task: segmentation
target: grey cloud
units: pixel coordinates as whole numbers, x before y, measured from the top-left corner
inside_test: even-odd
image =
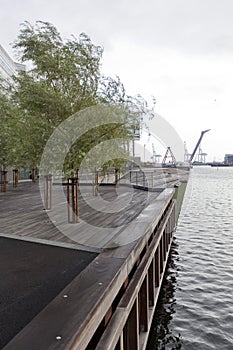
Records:
[[[207,53],[232,52],[233,44],[233,23],[232,19],[233,7],[233,2],[229,0],[147,0],[120,0],[116,1],[102,0],[81,0],[57,1],[38,0],[18,2],[17,0],[12,0],[1,4],[0,26],[2,37],[1,42],[12,41],[16,38],[19,30],[19,25],[24,19],[33,22],[37,20],[47,20],[53,23],[66,38],[71,34],[77,35],[82,31],[86,32],[94,42],[107,48],[111,46],[115,41],[123,39],[130,44],[151,47],[156,49],[169,48],[190,53]]]

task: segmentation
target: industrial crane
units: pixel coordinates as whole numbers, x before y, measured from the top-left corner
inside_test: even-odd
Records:
[[[176,165],[176,159],[170,147],[167,147],[167,149],[164,157],[162,162],[162,166],[165,167],[169,166],[170,167],[175,167]],[[169,161],[168,165],[166,162],[167,158],[169,158],[170,156],[171,160],[172,161]]]
[[[210,131],[210,129],[208,129],[203,131],[202,131],[199,139],[189,159],[189,163],[191,164],[194,158],[196,152],[201,142],[203,137],[206,132]]]

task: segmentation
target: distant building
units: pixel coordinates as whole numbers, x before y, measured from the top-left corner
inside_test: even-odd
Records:
[[[22,64],[14,62],[13,60],[8,54],[2,46],[0,44],[0,79],[2,79],[4,81],[12,82],[12,76],[16,74],[17,74],[18,71],[24,71],[26,70],[26,66]]]
[[[224,161],[225,164],[233,165],[233,154],[225,154]]]
[[[17,74],[20,71],[26,71],[26,66],[22,64],[17,63],[12,59],[1,45],[0,46],[0,80],[2,80],[7,86],[7,83],[13,83],[12,76]],[[12,180],[12,169],[13,168],[9,167],[7,168],[8,172],[8,177],[7,179],[10,183]],[[0,159],[0,170],[6,169],[5,168],[3,159]]]

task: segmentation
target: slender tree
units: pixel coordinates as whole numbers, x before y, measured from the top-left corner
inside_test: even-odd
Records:
[[[2,152],[7,153],[10,162],[23,166],[38,166],[46,142],[54,130],[59,124],[78,111],[101,103],[120,108],[126,116],[124,122],[119,125],[105,125],[85,134],[72,148],[66,158],[65,171],[77,168],[89,150],[97,144],[110,138],[124,137],[128,139],[132,138],[134,131],[139,125],[139,119],[144,107],[139,98],[132,98],[126,94],[124,86],[118,76],[114,79],[102,76],[100,71],[103,49],[99,46],[94,45],[85,33],[81,33],[78,38],[73,36],[68,40],[64,41],[58,31],[52,24],[47,22],[37,21],[34,26],[27,22],[22,23],[19,35],[13,45],[21,62],[26,63],[29,68],[26,72],[21,72],[14,77],[14,84],[10,90],[11,103],[14,107],[14,118],[8,120],[6,128],[11,129],[11,147]]]

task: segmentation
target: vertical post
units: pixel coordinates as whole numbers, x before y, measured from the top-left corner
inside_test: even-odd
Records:
[[[166,235],[166,250],[168,253],[169,244],[170,246],[170,241],[171,227],[171,216],[169,219],[169,225],[170,229],[168,233]]]
[[[124,350],[124,346],[123,337],[123,332],[120,337],[119,342],[120,350]]]
[[[7,172],[6,170],[2,170],[1,173],[1,192],[6,192],[7,190]]]
[[[99,187],[99,173],[97,169],[95,171],[95,182],[94,195],[97,196]]]
[[[68,217],[68,223],[70,223],[70,190],[69,188],[70,184],[70,180],[68,177],[67,182],[67,201]]]
[[[148,273],[148,279],[149,287],[148,285],[149,293],[149,305],[150,307],[154,306],[155,300],[155,259],[154,257],[149,268]]]
[[[78,221],[78,183],[77,178],[73,178],[75,177],[71,178],[68,178],[67,185],[67,195],[68,215],[68,223],[77,223]]]
[[[167,247],[166,244],[167,246],[166,234],[166,230],[164,230],[162,240],[163,238],[163,257],[165,262],[166,258]]]
[[[171,214],[166,225],[165,229],[167,244],[166,250],[168,250],[168,247],[170,243],[171,239],[172,227],[171,229],[172,223],[172,221],[171,223],[173,213],[171,213]]]
[[[133,306],[128,318],[128,319],[124,328],[124,349],[131,350],[138,350],[139,348],[139,331],[138,312],[138,300],[136,299]]]
[[[160,245],[158,245],[155,255],[155,287],[159,287],[160,279]]]
[[[117,168],[115,168],[115,185],[117,186],[119,182],[119,169]]]
[[[132,151],[133,155],[133,160],[134,162],[135,152],[135,144],[134,137],[132,142],[133,150],[132,149],[133,153]]]
[[[148,279],[147,275],[146,275],[141,287],[139,294],[139,328],[140,332],[147,332],[148,330]]]
[[[32,181],[35,182],[36,182],[36,170],[34,167],[32,170]]]
[[[120,336],[117,344],[114,350],[124,350],[123,334],[123,331]]]
[[[76,170],[76,174],[77,184],[79,188],[79,168],[77,168]]]
[[[163,240],[163,236],[162,236],[159,244],[160,246],[160,273],[164,272],[163,271],[164,259],[164,255]]]
[[[14,188],[18,186],[18,184],[19,174],[18,169],[13,169],[13,186]]]
[[[44,176],[44,202],[45,210],[50,210],[52,206],[52,175],[50,174]]]
[[[172,232],[175,228],[176,224],[176,214],[177,216],[176,209],[176,205],[174,205],[172,215]]]
[[[145,172],[143,171],[142,175],[143,173],[143,185],[144,189],[146,184],[144,183],[146,182],[145,179]]]

